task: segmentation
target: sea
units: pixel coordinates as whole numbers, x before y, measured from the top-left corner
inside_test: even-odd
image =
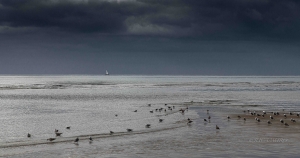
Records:
[[[300,76],[154,76],[134,75],[130,76],[122,75],[67,75],[5,76],[1,75],[0,80],[0,157],[20,157],[24,158],[43,157],[62,157],[75,158],[79,157],[132,158],[164,157],[169,158],[196,157],[299,157],[300,135],[300,120],[296,115],[300,110]],[[267,118],[275,112],[288,114],[288,118],[292,117],[297,121],[293,124],[286,119],[290,126],[284,126],[279,123],[267,124],[267,119],[258,122],[251,118],[250,112],[262,113],[262,111],[267,111]],[[237,115],[247,116],[247,121],[237,118]],[[55,130],[58,130],[61,136],[56,136]],[[56,138],[51,142],[49,138]],[[189,124],[188,119],[192,120]],[[75,142],[76,137],[79,141]],[[90,136],[93,140],[89,140]]]

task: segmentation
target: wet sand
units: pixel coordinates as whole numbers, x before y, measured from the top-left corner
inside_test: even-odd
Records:
[[[82,136],[78,144],[73,143],[73,138],[65,141],[59,141],[56,143],[34,145],[35,150],[30,146],[18,147],[21,149],[19,154],[8,154],[7,157],[140,157],[206,157],[283,157],[297,157],[300,136],[299,131],[299,127],[300,119],[295,115],[290,115],[287,113],[287,119],[283,119],[290,125],[288,126],[283,125],[279,120],[284,118],[282,112],[277,116],[271,115],[275,118],[271,121],[272,125],[267,123],[270,118],[270,111],[267,110],[265,117],[251,115],[246,109],[262,114],[262,106],[251,106],[239,105],[234,101],[224,101],[218,100],[212,101],[195,102],[192,102],[175,105],[176,109],[165,114],[166,116],[179,113],[179,107],[190,107],[182,116],[183,120],[175,123],[179,126],[167,128],[163,130],[148,129],[144,131],[138,131],[119,133],[112,135],[107,134],[101,135],[92,135],[94,140],[91,144],[88,141],[88,136]],[[189,115],[190,111],[197,111],[198,117],[192,117],[193,122],[188,125],[186,119]],[[290,121],[291,117],[295,119],[295,124]],[[260,122],[255,121],[255,117],[260,118]],[[221,129],[216,129],[217,124]],[[30,147],[30,152],[26,149]],[[211,119],[207,120],[210,115]],[[226,118],[230,115],[230,119]],[[246,117],[246,121],[242,120]],[[243,110],[247,111],[244,114]]]

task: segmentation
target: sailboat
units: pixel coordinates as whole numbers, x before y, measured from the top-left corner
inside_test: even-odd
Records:
[[[108,71],[106,69],[106,71],[105,75],[109,75]]]

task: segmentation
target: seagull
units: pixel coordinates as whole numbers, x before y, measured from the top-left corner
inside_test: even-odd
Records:
[[[112,131],[110,131],[111,136],[114,132]]]
[[[297,113],[297,117],[299,117],[299,113]]]
[[[79,139],[78,137],[77,137],[74,142],[77,143],[78,143]]]
[[[292,122],[296,122],[296,120],[292,118],[291,119]]]
[[[284,125],[286,126],[290,126],[286,123]]]
[[[270,119],[274,119],[273,118],[270,114]]]
[[[208,118],[210,121],[211,116],[209,116]]]
[[[284,122],[281,118],[280,121],[281,123],[285,123]]]
[[[152,111],[149,112],[152,113],[153,113],[153,109]]]
[[[217,126],[216,124],[216,129],[221,129]]]
[[[92,141],[93,141],[92,137],[90,135],[89,140]]]
[[[57,131],[59,130],[55,129],[55,133],[59,132]]]
[[[239,116],[237,116],[239,120],[240,118],[242,117],[238,115]]]
[[[46,140],[51,141],[52,141],[56,139],[57,138],[50,138]]]
[[[244,116],[244,121],[246,121],[246,118]]]
[[[132,129],[127,129],[128,132],[132,132]]]
[[[292,115],[293,115],[291,111],[289,114]]]
[[[265,110],[264,112],[263,110],[263,114],[266,114]]]
[[[208,122],[206,121],[208,120],[204,119],[205,122]]]
[[[66,128],[66,129],[70,129],[70,126],[69,126],[67,127]]]
[[[189,118],[186,120],[190,121],[192,119]]]
[[[146,124],[145,128],[146,126],[146,128],[150,128],[151,124]]]
[[[55,132],[56,136],[61,136],[62,133],[57,132],[56,134]]]
[[[137,110],[133,111],[136,112],[137,112]]]
[[[285,119],[286,118],[286,114],[284,114]]]
[[[187,124],[189,124],[193,122],[194,121],[189,120]]]
[[[272,124],[269,119],[267,123],[269,124]]]
[[[164,119],[159,119],[159,122],[162,122],[163,120]]]
[[[227,117],[228,121],[230,118],[228,115]]]
[[[29,132],[27,135],[28,138],[32,136],[31,135]]]

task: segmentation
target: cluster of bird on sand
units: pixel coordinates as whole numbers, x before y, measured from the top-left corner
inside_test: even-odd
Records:
[[[175,106],[168,106],[168,104],[165,104],[165,107],[167,108],[158,108],[150,111],[150,113],[154,113],[154,111],[159,112],[163,112],[161,111],[167,112],[167,110],[171,111],[175,109]],[[64,134],[57,129],[55,129],[54,132],[56,136],[57,137],[62,136],[60,135]],[[188,107],[184,108],[180,108],[178,111],[179,113],[180,111],[183,115],[185,111],[188,111]],[[57,139],[53,137],[50,138],[49,138],[46,140],[51,142]],[[192,120],[188,118],[187,120],[187,124],[189,124],[193,122]],[[79,137],[77,137],[74,141],[74,143],[78,143],[79,141]],[[145,128],[150,128],[151,126],[151,124],[147,124],[146,123]],[[128,128],[127,127],[127,132],[132,132],[133,130],[134,129]],[[159,120],[157,120],[161,123],[165,119],[159,118]],[[71,126],[67,126],[66,129],[69,130],[71,129]],[[27,135],[28,139],[29,137],[30,139],[31,135],[29,132]],[[93,140],[91,136],[89,138],[90,143],[91,142],[93,141]],[[110,131],[110,135],[114,134],[114,132],[112,131]],[[134,110],[133,112],[138,112],[138,110]],[[115,114],[115,117],[118,117],[118,114]],[[151,104],[148,104],[149,107],[151,107]]]
[[[249,108],[246,112],[246,110],[243,111],[245,115],[249,117],[253,117],[257,122],[261,122],[261,119],[265,119],[269,118],[266,116],[268,112],[269,113],[270,113],[269,119],[265,122],[268,124],[273,124],[271,123],[275,120],[274,118],[280,119],[279,120],[279,122],[286,126],[290,126],[289,125],[287,122],[287,118],[289,115],[290,119],[289,118],[290,122],[294,123],[297,121],[292,117],[295,116],[299,118],[300,115],[298,111],[298,113],[288,112],[288,114],[285,113],[281,114],[278,112],[269,112],[263,111],[260,113],[255,112],[257,111],[250,111]],[[238,119],[241,119],[241,117],[242,116],[238,115]],[[227,116],[228,121],[230,118],[230,116]],[[246,117],[244,117],[243,120],[246,121]],[[284,111],[284,110],[285,109],[281,110]]]

